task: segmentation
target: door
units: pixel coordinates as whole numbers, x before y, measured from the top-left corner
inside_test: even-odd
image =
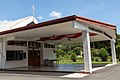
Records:
[[[40,66],[40,50],[28,50],[28,66]]]

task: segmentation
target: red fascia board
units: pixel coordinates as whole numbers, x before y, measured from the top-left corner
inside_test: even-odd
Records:
[[[96,23],[96,24],[108,26],[113,28],[116,29],[116,26],[114,25],[103,22],[95,20],[94,20],[87,18],[79,16],[76,16],[77,19],[80,20],[78,19],[83,20],[90,22]]]

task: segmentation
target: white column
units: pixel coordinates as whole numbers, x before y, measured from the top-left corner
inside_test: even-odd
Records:
[[[42,41],[41,46],[40,57],[40,65],[41,65],[45,64],[43,62],[43,55],[44,43]]]
[[[112,39],[111,42],[111,48],[112,58],[112,62],[113,64],[117,64],[116,56],[115,45],[115,39]]]
[[[92,73],[92,69],[91,56],[90,43],[89,31],[85,30],[83,31],[82,32],[83,41],[83,45],[84,59],[84,69],[86,73]]]
[[[5,67],[6,55],[6,40],[5,39],[1,39],[0,47],[1,45],[0,58],[1,58],[0,61],[0,65],[1,69],[3,69],[4,71]]]
[[[2,67],[2,41],[0,41],[0,70]]]

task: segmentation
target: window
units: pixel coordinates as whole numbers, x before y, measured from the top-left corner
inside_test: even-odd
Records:
[[[7,61],[18,60],[23,60],[25,55],[24,55],[22,50],[20,51],[16,51],[8,50],[6,54],[6,59]]]
[[[8,45],[21,46],[27,46],[27,41],[8,41],[7,43]]]
[[[23,53],[23,58],[26,59],[26,52]]]
[[[40,43],[39,42],[29,41],[28,44],[29,49],[30,48],[39,49],[40,47]]]
[[[44,43],[44,47],[47,48],[55,48],[55,45]]]

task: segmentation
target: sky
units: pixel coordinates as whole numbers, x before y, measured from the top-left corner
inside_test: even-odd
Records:
[[[47,21],[50,20],[67,16],[74,15],[82,16],[96,20],[98,20],[104,22],[105,22],[116,25],[117,27],[117,33],[120,34],[120,0],[0,0],[0,24],[7,22],[9,22],[22,18],[29,16],[32,16],[32,7],[33,3],[35,7],[35,12],[34,16],[36,17],[39,22]]]

